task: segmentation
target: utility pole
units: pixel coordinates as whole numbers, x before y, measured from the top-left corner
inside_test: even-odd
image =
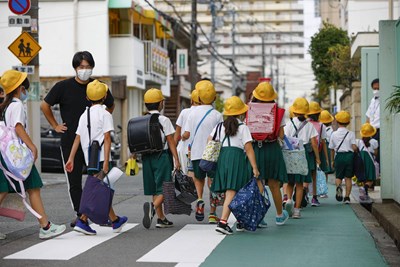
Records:
[[[191,89],[194,89],[196,83],[197,77],[197,61],[198,61],[196,44],[197,42],[197,0],[192,0],[192,4],[191,25],[191,29],[190,50],[190,75]]]
[[[29,65],[34,65],[34,74],[29,75],[30,85],[29,101],[27,103],[28,126],[31,137],[33,142],[36,146],[38,150],[38,159],[35,164],[38,169],[41,170],[41,164],[40,129],[40,84],[39,61],[39,53],[29,62]],[[38,13],[39,8],[38,4],[39,0],[31,0],[31,8],[25,15],[31,16],[31,27],[23,27],[21,32],[28,32],[39,44],[39,27],[39,11]]]
[[[273,59],[272,48],[270,48],[270,78],[273,83],[274,79],[273,76],[274,78],[273,63]]]
[[[265,52],[265,35],[263,34],[261,35],[262,41],[262,46],[261,44],[262,48],[261,46],[262,52],[262,75],[260,76],[265,77],[266,73],[266,69]]]
[[[236,82],[236,78],[235,55],[235,47],[236,41],[235,43],[235,38],[236,24],[235,26],[236,20],[236,10],[233,8],[231,12],[232,12],[232,96],[235,96],[236,94],[237,83]]]
[[[214,85],[215,81],[215,65],[216,61],[214,47],[216,42],[215,38],[216,24],[216,9],[215,0],[210,0],[210,4],[211,18],[212,19],[211,24],[211,31],[210,38],[211,52],[212,50],[211,57],[211,81]]]

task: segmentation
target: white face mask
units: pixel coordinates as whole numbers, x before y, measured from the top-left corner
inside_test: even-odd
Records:
[[[373,90],[374,97],[375,96],[379,96],[379,90]]]
[[[82,70],[77,70],[77,77],[82,81],[87,81],[90,77],[92,74],[92,69],[80,69]]]

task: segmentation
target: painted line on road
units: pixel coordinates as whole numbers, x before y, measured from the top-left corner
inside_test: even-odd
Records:
[[[120,233],[113,233],[111,227],[103,227],[93,224],[90,226],[97,231],[97,235],[93,236],[89,236],[73,231],[50,240],[39,243],[26,249],[5,257],[4,259],[23,259],[46,260],[68,260],[88,250],[133,228],[139,224],[129,223],[125,225]]]
[[[139,262],[152,262],[173,263],[177,263],[176,266],[183,267],[194,267],[199,266],[225,237],[225,235],[219,234],[215,231],[216,225],[206,225],[188,224],[179,231],[136,261]]]

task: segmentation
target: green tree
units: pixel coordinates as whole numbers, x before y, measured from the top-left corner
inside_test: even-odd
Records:
[[[318,88],[314,96],[318,101],[323,100],[329,93],[329,87],[333,86],[336,89],[341,82],[340,73],[331,68],[334,58],[328,53],[329,49],[337,45],[350,46],[350,41],[347,32],[334,26],[334,25],[324,22],[322,27],[311,39],[309,50],[309,52],[312,58],[312,67],[317,83]]]

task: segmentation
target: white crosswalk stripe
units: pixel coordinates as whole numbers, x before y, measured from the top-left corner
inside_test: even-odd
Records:
[[[5,257],[4,259],[23,259],[46,260],[68,260],[88,250],[133,228],[139,224],[129,223],[125,225],[120,233],[113,233],[111,227],[103,227],[93,224],[90,226],[97,231],[97,235],[93,236],[87,236],[73,231],[50,240],[45,241],[18,252]]]
[[[188,224],[176,233],[139,259],[136,261],[141,262],[149,262],[178,263],[178,267],[195,267],[200,265],[221,241],[224,239],[225,235],[217,234],[214,230],[216,226],[214,225],[202,225]]]

